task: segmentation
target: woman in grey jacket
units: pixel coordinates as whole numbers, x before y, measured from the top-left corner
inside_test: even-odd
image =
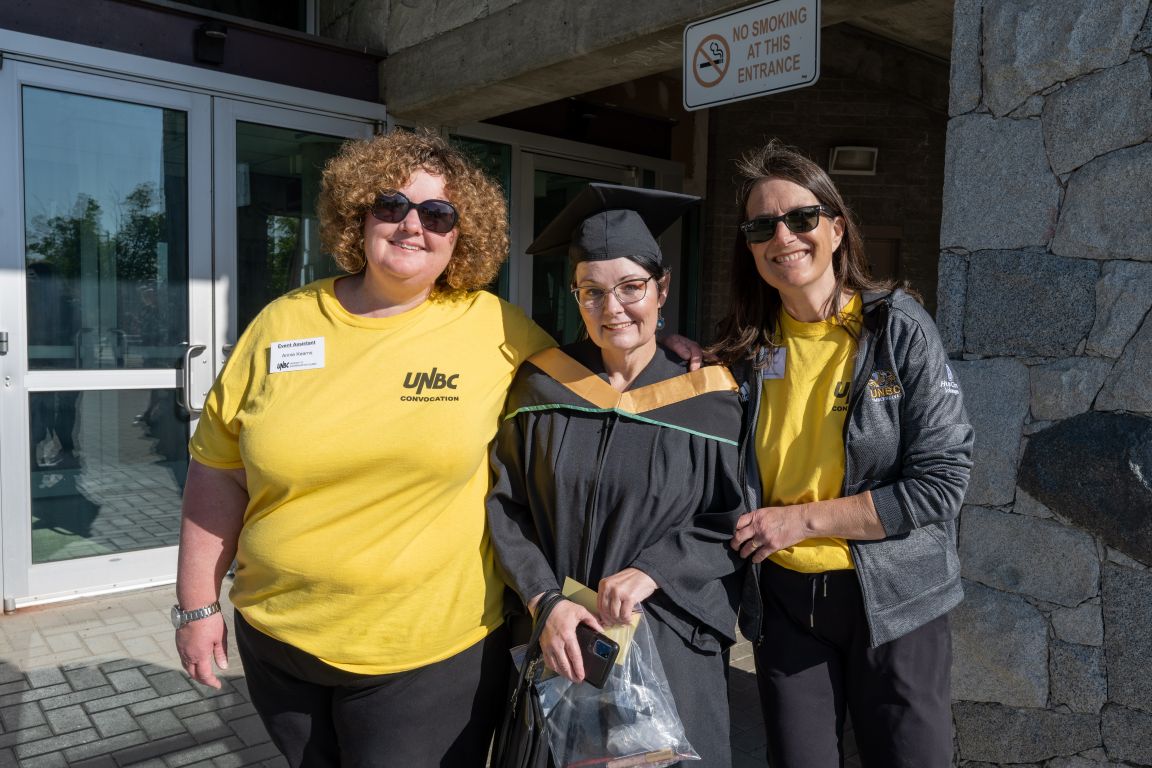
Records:
[[[843,760],[841,740],[846,711],[850,715],[864,768],[948,768],[952,751],[950,697],[951,641],[947,614],[962,599],[955,526],[970,472],[973,435],[956,381],[931,318],[911,295],[870,277],[858,229],[839,192],[824,171],[802,155],[774,141],[741,160],[740,232],[733,250],[734,307],[712,351],[735,372],[746,401],[742,457],[749,513],[740,518],[731,546],[752,563],[741,610],[741,630],[753,641],[771,765],[775,768],[839,768]]]

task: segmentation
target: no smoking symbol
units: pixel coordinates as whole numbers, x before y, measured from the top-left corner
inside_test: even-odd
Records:
[[[699,85],[706,88],[714,86],[722,81],[728,69],[731,57],[728,44],[724,37],[718,34],[711,34],[701,40],[696,49],[693,58],[693,74]]]

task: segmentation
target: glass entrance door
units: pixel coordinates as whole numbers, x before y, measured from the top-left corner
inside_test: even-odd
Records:
[[[291,289],[339,271],[334,261],[321,251],[316,204],[323,167],[346,139],[371,137],[372,123],[216,98],[214,107],[215,173],[218,179],[236,180],[234,184],[219,184],[215,201],[217,308],[218,349],[226,353],[246,326],[267,303]]]
[[[2,323],[9,340],[3,364],[3,533],[5,601],[31,595],[58,596],[101,582],[110,586],[137,583],[170,571],[177,538],[190,413],[211,380],[214,363],[197,342],[211,333],[211,309],[200,300],[191,273],[210,271],[209,174],[201,159],[208,154],[209,97],[16,62],[0,71],[4,105],[18,134],[11,145],[19,154],[18,172],[3,180],[4,222]]]
[[[324,272],[314,208],[320,168],[346,137],[371,135],[370,121],[332,118],[18,62],[7,63],[0,71],[0,112],[18,117],[0,120],[0,147],[12,148],[15,172],[0,180],[0,423],[0,539],[5,607],[172,580],[189,436],[215,374],[244,325],[269,299]]]

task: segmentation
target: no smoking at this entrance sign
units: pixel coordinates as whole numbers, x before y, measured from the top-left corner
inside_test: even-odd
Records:
[[[819,0],[770,0],[760,4],[707,19],[687,26],[684,33],[684,107],[689,110],[698,109],[807,86],[817,81],[819,74]]]

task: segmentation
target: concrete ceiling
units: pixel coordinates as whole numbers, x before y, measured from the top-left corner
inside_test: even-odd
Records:
[[[391,114],[402,121],[435,125],[451,125],[481,120],[662,72],[681,68],[683,28],[687,23],[748,5],[748,0],[669,1],[661,18],[654,19],[647,3],[621,3],[617,0],[522,0],[499,13],[482,18],[392,54],[382,66],[382,94]],[[822,27],[845,23],[945,62],[950,58],[954,0],[822,0]],[[428,79],[428,61],[437,61],[439,71],[452,73],[452,77]]]
[[[870,3],[849,3],[846,12],[852,15],[842,20],[882,37],[935,57],[946,60],[950,59],[951,50],[954,0],[912,0],[908,2]]]

